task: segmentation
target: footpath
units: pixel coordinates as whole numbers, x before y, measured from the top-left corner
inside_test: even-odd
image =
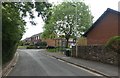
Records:
[[[7,76],[14,66],[15,66],[19,56],[18,51],[18,49],[14,56],[12,60],[3,66],[2,67],[2,74],[1,72],[2,76],[2,77]]]
[[[49,55],[57,59],[59,59],[70,63],[81,67],[91,71],[96,72],[105,76],[107,76],[113,78],[119,78],[119,75],[120,73],[118,73],[119,69],[118,71],[118,66],[111,65],[107,64],[104,64],[99,62],[87,60],[81,59],[80,58],[68,57],[65,55],[59,52],[47,52],[46,50],[42,51],[45,53],[43,54]]]

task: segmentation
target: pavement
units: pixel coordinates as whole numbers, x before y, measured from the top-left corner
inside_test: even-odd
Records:
[[[110,77],[108,76],[114,77],[118,77],[119,75],[118,71],[118,67],[113,65],[105,64],[99,62],[87,60],[82,59],[78,58],[80,59],[72,57],[68,57],[62,53],[60,52],[50,52],[44,51],[45,54],[49,55],[58,59],[60,59],[67,62],[71,63],[84,68],[90,70],[94,72],[96,72],[105,76],[106,76]]]
[[[15,66],[19,56],[18,51],[17,51],[14,56],[12,60],[3,66],[2,65],[1,77],[3,76],[7,76],[14,66]]]

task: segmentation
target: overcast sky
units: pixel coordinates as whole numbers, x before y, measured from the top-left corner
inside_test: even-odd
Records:
[[[103,13],[107,8],[110,8],[118,11],[118,3],[120,0],[84,0],[84,2],[88,5],[90,9],[92,14],[94,17],[93,21],[95,22]],[[26,33],[24,34],[22,39],[26,39],[24,38],[29,37],[35,34],[42,32],[43,31],[42,27],[43,28],[44,23],[41,18],[42,17],[37,17],[37,13],[35,13],[36,17],[35,20],[37,23],[37,25],[36,26],[32,26],[28,21],[29,21],[29,18],[26,18],[27,23],[28,22],[26,26],[27,30],[26,28]],[[56,4],[61,2],[64,1],[69,1],[67,0],[49,0],[49,2],[54,3]],[[81,0],[74,0],[76,1],[80,1]],[[73,1],[75,1],[73,0],[71,0]]]

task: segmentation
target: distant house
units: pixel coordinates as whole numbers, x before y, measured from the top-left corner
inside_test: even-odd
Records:
[[[62,42],[65,40],[61,38],[56,38],[52,39],[48,38],[47,39],[43,39],[41,40],[47,42],[47,45],[50,46],[59,47],[57,46],[62,46]]]
[[[39,34],[36,34],[30,37],[31,38],[31,42],[34,44],[36,44],[36,43],[41,41],[41,33],[37,33]]]
[[[57,38],[51,39],[47,38],[49,39],[43,39],[41,40],[47,42],[48,47],[49,46],[60,47],[66,47],[66,39],[62,38]],[[75,43],[75,41],[74,43],[72,39],[69,39],[69,41],[68,45],[70,46],[71,44]]]
[[[25,39],[23,41],[28,44],[36,44],[36,43],[41,41],[41,33],[37,33],[39,34],[32,35],[32,36]]]
[[[55,40],[53,39],[48,39],[50,38],[46,39],[42,39],[42,41],[47,43],[47,46],[54,46],[55,48]]]
[[[120,12],[113,10],[109,8],[100,16],[100,17],[87,31],[82,35],[87,38],[87,44],[90,45],[98,45],[105,44],[111,37],[120,35],[120,32],[119,34],[118,30],[120,27],[119,23],[120,21],[119,17],[120,19]]]

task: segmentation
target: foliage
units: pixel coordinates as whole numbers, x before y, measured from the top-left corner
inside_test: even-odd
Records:
[[[58,37],[55,35],[64,35],[64,37],[67,41],[67,43],[66,47],[68,46],[68,42],[69,38],[73,38],[80,37],[82,33],[88,29],[92,23],[92,18],[93,18],[89,9],[89,7],[82,2],[75,2],[77,3],[73,2],[74,3],[70,2],[63,2],[63,3],[53,7],[53,10],[52,8],[51,13],[52,11],[51,16],[49,20],[45,25],[44,28],[43,37],[51,37],[52,34],[52,37]]]
[[[36,49],[36,46],[31,45],[26,47],[28,48],[26,49]]]
[[[23,41],[19,41],[18,45],[21,46],[25,45],[24,44],[24,42]]]
[[[43,46],[43,47],[47,46],[47,43],[45,42],[38,42],[34,45],[39,46]]]
[[[115,36],[111,38],[110,38],[106,45],[107,48],[112,50],[120,54],[120,36]]]
[[[2,43],[3,41],[2,46],[2,58],[3,64],[4,64],[9,61],[11,60],[14,55],[14,54],[16,51],[18,44],[22,37],[25,31],[25,27],[26,23],[24,19],[23,18],[27,16],[28,14],[30,18],[33,19],[35,18],[33,12],[33,8],[34,8],[38,11],[38,15],[40,15],[47,20],[48,14],[45,14],[48,12],[46,11],[48,7],[49,8],[51,6],[47,6],[51,4],[44,2],[39,2],[37,3],[36,1],[35,5],[33,2],[2,2]],[[31,24],[36,25],[36,23],[34,21],[30,21]],[[46,10],[43,9],[45,9],[46,7]]]
[[[2,22],[2,26],[3,24],[2,31],[3,34],[2,37],[3,35],[2,39],[3,37],[2,42],[3,42],[2,47],[2,56],[3,64],[8,61],[12,58],[15,52],[15,50],[17,46],[17,44],[22,37],[22,36],[25,31],[24,27],[25,23],[25,22],[20,16],[19,9],[14,7],[19,5],[13,5],[16,3],[2,3],[2,19],[3,17]]]
[[[54,49],[47,49],[48,52],[56,52],[56,51],[55,47]]]
[[[26,46],[18,46],[18,49],[26,49],[28,47]]]
[[[38,42],[34,45],[29,45],[28,44],[27,49],[42,49],[46,48],[47,44],[46,42]]]
[[[38,16],[42,15],[41,16],[44,22],[47,22],[48,21],[51,14],[51,10],[50,12],[52,6],[53,5],[47,2],[42,1],[44,2],[37,2],[36,0],[35,5],[35,9],[38,13]]]

